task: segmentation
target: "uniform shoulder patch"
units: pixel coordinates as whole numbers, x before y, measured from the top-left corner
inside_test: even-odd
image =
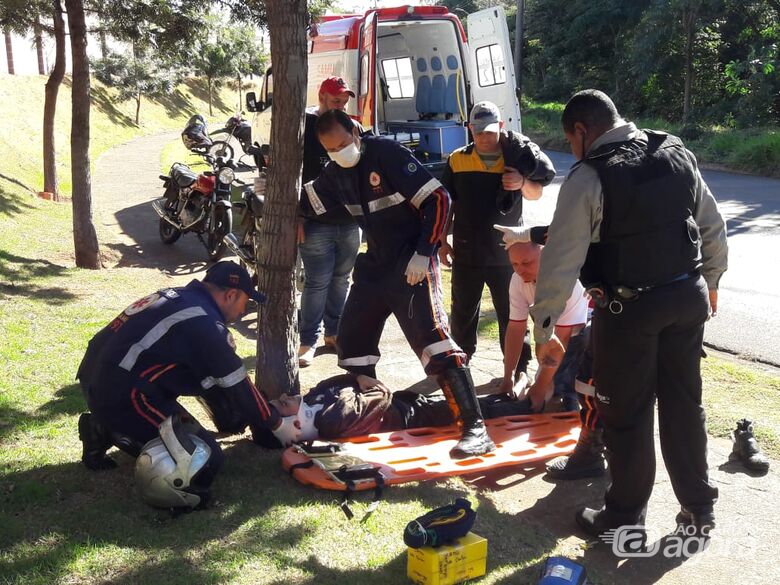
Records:
[[[123,312],[128,316],[136,314],[152,306],[160,297],[159,293],[155,292],[136,301],[127,307]]]
[[[412,161],[409,161],[405,166],[403,170],[404,170],[405,174],[410,175],[411,175],[417,172],[419,168],[418,164]]]

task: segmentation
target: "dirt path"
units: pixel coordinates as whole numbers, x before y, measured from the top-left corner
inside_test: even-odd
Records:
[[[666,558],[663,553],[673,543],[669,540],[654,557],[621,559],[612,555],[607,544],[586,545],[575,528],[572,516],[581,505],[599,506],[606,480],[552,483],[544,478],[543,466],[533,466],[466,480],[479,488],[480,510],[500,518],[500,528],[487,535],[491,547],[505,548],[511,534],[534,534],[530,547],[567,555],[584,563],[596,583],[628,585],[657,583],[687,585],[694,583],[742,583],[759,584],[780,582],[780,566],[776,559],[778,534],[776,502],[780,501],[780,480],[774,470],[764,477],[749,477],[738,464],[728,463],[730,442],[711,438],[709,455],[712,477],[720,489],[720,499],[716,508],[718,525],[709,549],[693,558]],[[172,246],[163,246],[157,235],[157,218],[149,203],[161,193],[159,160],[161,149],[177,135],[167,134],[141,138],[108,151],[96,164],[94,183],[97,221],[117,266],[158,270],[180,285],[207,267],[205,250],[193,236],[186,236]],[[416,357],[408,347],[395,321],[388,324],[381,345],[383,357],[378,368],[379,376],[395,390],[410,387],[431,388]],[[657,447],[658,473],[648,515],[648,527],[659,537],[674,530],[674,518],[679,508]],[[475,382],[485,390],[502,370],[498,344],[480,340],[480,350],[472,363]],[[320,355],[313,366],[301,372],[302,388],[310,387],[322,378],[339,372],[334,355]],[[241,327],[243,334],[251,334],[251,329]],[[537,582],[529,576],[528,584]]]

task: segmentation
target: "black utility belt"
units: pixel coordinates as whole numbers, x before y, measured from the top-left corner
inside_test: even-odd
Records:
[[[695,270],[676,277],[660,284],[637,287],[632,287],[625,285],[606,286],[600,285],[593,286],[587,289],[588,293],[594,301],[595,305],[600,308],[607,308],[615,315],[622,313],[623,307],[623,303],[635,301],[643,294],[662,287],[694,278],[698,278],[700,274],[698,270]]]

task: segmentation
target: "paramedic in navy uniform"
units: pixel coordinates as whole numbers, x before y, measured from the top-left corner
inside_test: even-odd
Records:
[[[375,367],[380,358],[378,345],[386,319],[392,314],[396,317],[408,342],[419,358],[427,374],[436,376],[454,413],[463,424],[461,440],[451,452],[453,458],[462,458],[486,453],[496,449],[487,433],[463,351],[452,340],[442,300],[441,284],[436,251],[449,214],[450,197],[439,181],[430,175],[408,149],[389,139],[370,136],[361,137],[351,118],[342,111],[332,110],[319,116],[316,131],[331,160],[316,180],[304,185],[311,207],[318,215],[343,205],[355,218],[367,234],[368,250],[357,257],[353,281],[339,327],[340,366],[351,372],[375,377]]]
[[[207,272],[202,282],[193,279],[186,287],[162,289],[134,302],[91,339],[77,375],[91,412],[80,415],[78,427],[83,446],[82,463],[92,470],[109,469],[117,464],[105,454],[113,444],[136,458],[145,443],[157,437],[160,424],[169,416],[186,411],[176,400],[180,395],[193,395],[205,400],[204,406],[220,431],[241,432],[248,425],[275,428],[280,422],[279,416],[249,378],[241,359],[235,352],[235,343],[225,323],[240,319],[249,298],[261,303],[265,297],[254,290],[250,276],[244,268],[233,262],[224,261],[213,265]],[[212,434],[202,428],[196,434],[210,446],[212,454],[207,473],[213,478],[222,463],[221,451]]]

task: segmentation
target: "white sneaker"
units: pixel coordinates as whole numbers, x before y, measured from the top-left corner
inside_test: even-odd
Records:
[[[315,355],[316,347],[301,345],[298,351],[299,363],[299,367],[307,367],[312,365]]]

